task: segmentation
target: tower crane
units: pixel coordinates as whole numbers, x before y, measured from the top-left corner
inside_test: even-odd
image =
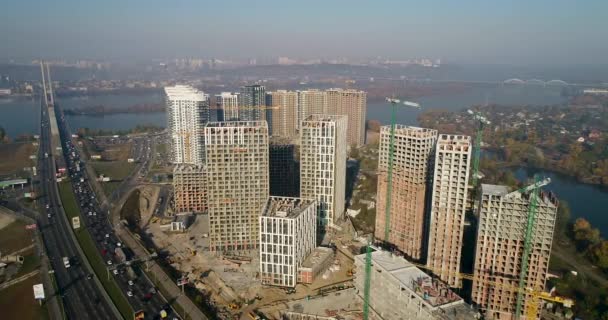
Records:
[[[530,319],[534,319],[538,310],[538,306],[541,300],[543,300],[558,303],[565,307],[570,308],[574,305],[574,301],[571,299],[559,296],[553,296],[546,292],[530,288],[526,288],[493,281],[476,279],[474,274],[461,273],[452,271],[447,271],[451,275],[453,275],[459,278],[473,281],[477,281],[489,285],[515,291],[522,295],[528,294],[531,296],[531,300],[526,310],[525,318]],[[435,273],[446,271],[440,268],[431,267],[426,265],[408,261],[408,263],[420,269],[428,270]],[[366,273],[368,266],[367,260],[369,255],[370,262],[369,264],[371,269],[371,249],[378,251],[382,251],[382,249],[372,245],[368,245],[368,251],[366,254]],[[364,305],[364,315],[365,313],[365,303]],[[366,276],[366,284],[368,278]]]
[[[526,281],[529,269],[529,257],[532,247],[532,240],[536,218],[536,211],[538,203],[539,191],[540,187],[549,183],[550,179],[541,180],[539,174],[534,176],[535,183],[528,187],[523,188],[517,191],[520,193],[530,192],[531,191],[529,200],[527,220],[526,225],[524,243],[524,249],[522,257],[519,279],[519,287],[516,306],[516,319],[520,318],[521,311],[524,298],[523,288],[527,285]],[[528,308],[534,308],[525,312],[529,314],[532,310],[536,314],[537,304],[531,303]]]
[[[466,111],[473,116],[474,120],[478,122],[478,126],[476,136],[474,148],[473,167],[473,173],[472,177],[473,187],[477,187],[478,179],[480,178],[479,173],[479,166],[481,147],[481,143],[483,131],[484,127],[492,123],[479,112],[475,112],[470,109]]]
[[[393,160],[394,156],[394,139],[396,123],[396,111],[397,105],[403,104],[405,106],[419,109],[421,108],[420,104],[414,102],[397,99],[394,97],[387,97],[386,101],[390,103],[392,107],[391,112],[390,137],[389,140],[389,152],[387,174],[387,187],[385,213],[385,220],[384,241],[389,242],[390,226],[390,214],[391,204]],[[366,249],[365,270],[363,318],[367,320],[369,319],[369,297],[371,282],[371,264],[372,260],[371,249],[371,243],[369,241]]]

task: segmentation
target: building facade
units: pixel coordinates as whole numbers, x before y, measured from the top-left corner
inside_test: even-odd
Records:
[[[279,90],[267,93],[267,104],[272,115],[271,119],[272,123],[272,136],[282,137],[291,139],[295,139],[297,136],[298,114],[298,93],[294,91]]]
[[[248,86],[244,86],[240,88],[240,93],[238,97],[239,111],[239,120],[244,121],[256,121],[267,120],[271,124],[270,118],[266,114],[268,110],[265,108],[266,104],[266,94],[265,87],[260,85],[250,85]]]
[[[325,91],[314,89],[307,90],[297,91],[298,97],[298,128],[301,121],[314,114],[327,114],[327,95]]]
[[[318,212],[317,223],[322,227],[332,226],[343,217],[345,205],[345,188],[347,151],[346,134],[348,124],[346,116],[332,115],[312,115],[301,122],[301,135],[300,170],[301,174],[300,183],[300,192],[302,198],[317,200]]]
[[[470,136],[440,134],[437,141],[435,155],[429,229],[429,240],[427,256],[427,265],[433,273],[453,287],[462,287],[461,279],[457,275],[460,271],[461,251],[463,244],[464,227],[468,193],[468,183],[472,146]]]
[[[422,257],[424,238],[424,228],[427,199],[432,161],[438,131],[424,128],[396,125],[395,130],[392,175],[392,186],[389,216],[389,238],[385,240],[385,232],[387,224],[386,208],[387,204],[389,152],[390,144],[390,126],[382,126],[380,135],[378,170],[377,208],[375,234],[376,239],[389,243],[408,256],[417,260]]]
[[[326,90],[327,98],[327,114],[336,115],[346,115],[348,118],[347,142],[349,146],[354,146],[358,147],[365,144],[366,124],[366,93],[367,92],[349,89],[331,89]]]
[[[265,121],[240,121],[236,122],[211,122],[204,128],[207,159],[207,193],[210,230],[210,250],[219,254],[229,251],[243,251],[257,248],[259,232],[259,216],[269,197],[268,134],[268,129]]]
[[[316,201],[297,198],[279,197],[270,197],[265,206],[259,219],[260,241],[260,272],[262,284],[286,287],[295,287],[298,279],[297,275],[298,269],[316,246]]]
[[[270,195],[273,196],[299,197],[300,193],[300,164],[296,157],[296,146],[287,142],[276,141],[271,140],[269,147],[269,165]]]
[[[464,301],[444,284],[438,280],[431,277],[403,258],[384,251],[376,251],[372,253],[371,281],[369,300],[371,319],[395,319],[428,320],[434,319],[449,320],[466,320],[477,319],[476,315]],[[356,255],[354,260],[355,272],[354,284],[358,294],[363,300],[366,273],[365,268],[366,254]]]
[[[206,187],[207,184],[204,166],[200,165],[187,165],[181,164],[175,166],[173,172],[174,204],[175,212],[191,212],[200,213],[205,212],[207,208]]]
[[[216,106],[218,114],[218,121],[238,121],[239,117],[238,103],[239,93],[223,92],[220,94],[215,96],[216,102]]]
[[[526,233],[526,228],[532,200],[530,193],[510,192],[507,186],[482,184],[478,207],[477,242],[475,252],[474,277],[472,292],[472,301],[478,305],[484,313],[486,319],[512,320],[520,318],[515,316],[519,281]],[[544,290],[548,270],[558,206],[558,201],[552,194],[541,192],[535,201],[536,217],[531,236],[531,250],[528,262],[528,270],[525,280],[525,287],[540,291]],[[529,294],[523,294],[522,314],[534,300]],[[540,313],[533,315],[527,315],[526,319],[540,319]],[[536,299],[536,310],[541,310],[540,301]]]
[[[189,86],[179,85],[171,87],[165,87],[165,93],[167,113],[167,128],[170,138],[172,162],[178,164],[190,164],[201,165],[205,163],[204,144],[202,130],[204,126],[209,120],[209,96],[203,92]]]

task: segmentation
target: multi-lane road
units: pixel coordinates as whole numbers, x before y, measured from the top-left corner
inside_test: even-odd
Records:
[[[105,299],[103,290],[89,268],[84,264],[85,258],[78,249],[65,213],[59,199],[59,194],[55,178],[55,163],[52,155],[51,136],[48,113],[43,107],[43,112],[40,143],[39,165],[40,189],[42,196],[40,203],[45,212],[39,215],[37,220],[42,237],[58,287],[58,293],[62,297],[65,313],[68,319],[116,319],[118,315],[110,302]],[[70,267],[66,268],[63,261],[64,256],[70,260]]]
[[[123,257],[116,253],[118,249],[122,250],[126,256],[127,260],[131,260],[135,258],[144,259],[149,257],[134,257],[132,251],[120,242],[113,229],[105,206],[102,207],[91,188],[90,179],[95,177],[89,177],[78,151],[71,142],[69,129],[62,114],[58,108],[57,113],[58,127],[62,138],[61,140],[67,166],[67,170],[80,211],[82,219],[82,227],[86,228],[91,235],[99,252],[102,256],[107,265],[109,276],[114,277],[118,285],[128,300],[134,311],[143,310],[147,319],[157,319],[163,309],[173,317],[177,318],[174,311],[168,306],[167,302],[159,293],[137,264],[126,265]],[[142,160],[147,160],[149,156],[145,155]]]

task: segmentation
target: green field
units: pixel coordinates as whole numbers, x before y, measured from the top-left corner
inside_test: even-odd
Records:
[[[133,310],[127,301],[125,296],[112,277],[108,281],[106,265],[98,251],[92,238],[88,231],[84,228],[80,228],[79,230],[75,231],[76,237],[79,243],[94,271],[104,287],[106,291],[115,304],[125,320],[133,316]],[[70,222],[73,217],[79,216],[79,212],[77,204],[69,182],[64,182],[59,184],[60,193],[63,205]]]
[[[0,310],[2,310],[2,319],[19,319],[28,320],[49,319],[48,310],[44,303],[41,307],[39,304],[34,298],[32,285],[41,283],[40,275],[36,275],[0,291]]]
[[[135,163],[129,163],[125,161],[103,161],[95,162],[91,161],[89,163],[94,170],[97,175],[103,175],[112,179],[112,182],[102,182],[101,185],[106,196],[111,195],[120,185],[122,180],[126,178],[134,169],[136,165]]]

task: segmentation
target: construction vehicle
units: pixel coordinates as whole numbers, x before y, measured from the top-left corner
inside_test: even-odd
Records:
[[[236,310],[238,309],[238,305],[235,303],[230,303],[229,306],[231,309]]]
[[[153,223],[157,223],[159,220],[159,218],[157,217],[153,217],[151,221]]]
[[[481,113],[472,111],[470,109],[466,111],[473,116],[478,123],[478,126],[475,141],[474,149],[473,166],[472,179],[473,187],[477,187],[478,179],[480,178],[479,169],[479,165],[481,149],[481,143],[483,131],[485,125],[489,125],[492,123],[484,117]]]

